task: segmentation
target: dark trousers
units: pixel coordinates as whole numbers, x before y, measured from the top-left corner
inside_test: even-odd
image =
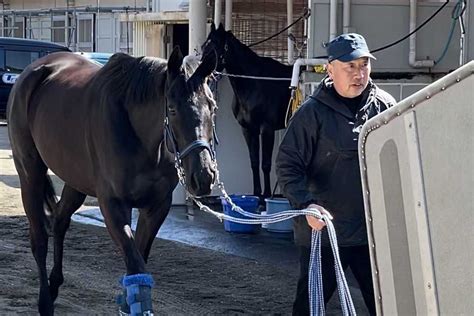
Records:
[[[339,247],[339,252],[342,266],[345,271],[349,266],[359,285],[365,303],[371,315],[376,315],[375,303],[371,271],[370,258],[368,246]],[[300,276],[298,281],[296,297],[293,306],[293,315],[301,316],[310,314],[309,304],[308,283],[309,268],[310,252],[310,248],[306,247],[299,247],[300,255]],[[334,260],[331,248],[322,246],[321,255],[323,289],[325,304],[327,304],[337,287],[334,266]]]

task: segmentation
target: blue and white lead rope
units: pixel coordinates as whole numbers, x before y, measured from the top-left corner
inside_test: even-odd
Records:
[[[322,232],[320,231],[312,230],[312,236],[311,251],[309,273],[309,285],[310,311],[311,315],[317,315],[321,316],[325,315],[324,298],[322,277],[321,264],[321,238]],[[335,230],[331,220],[327,215],[321,215],[326,224],[334,258],[335,272],[338,291],[342,312],[344,316],[356,315],[355,309],[340,260]]]
[[[192,197],[193,200],[200,209],[215,216],[220,219],[243,224],[270,224],[286,220],[297,216],[306,215],[311,215],[316,217],[325,221],[334,257],[337,286],[342,310],[344,316],[356,315],[355,309],[340,260],[335,229],[329,216],[316,209],[289,210],[267,215],[251,213],[244,210],[233,202],[226,192],[222,182],[218,182],[217,185],[220,189],[226,202],[230,205],[232,210],[251,218],[238,218],[214,211],[199,201]],[[324,299],[322,282],[321,261],[321,231],[313,230],[312,235],[311,251],[308,283],[309,289],[310,311],[311,315],[316,315],[321,316],[325,315]]]

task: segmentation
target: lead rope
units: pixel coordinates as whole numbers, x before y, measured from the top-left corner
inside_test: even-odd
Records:
[[[334,258],[337,285],[342,311],[344,316],[356,315],[356,313],[351,296],[340,260],[335,229],[329,216],[316,209],[288,210],[272,214],[255,214],[244,210],[233,202],[227,193],[223,183],[219,181],[217,173],[216,185],[220,190],[226,202],[231,206],[232,210],[251,218],[238,218],[218,212],[214,211],[191,195],[191,198],[201,210],[216,216],[220,221],[225,220],[242,224],[270,224],[286,220],[297,216],[306,215],[311,215],[316,217],[325,221],[327,228]],[[308,280],[310,311],[311,315],[325,316],[324,298],[322,283],[321,260],[321,231],[313,230],[312,235],[309,274]]]
[[[311,315],[325,316],[324,298],[321,265],[321,231],[312,230],[312,236],[310,262],[308,286],[309,288],[310,310]],[[336,233],[332,221],[326,215],[322,215],[322,219],[325,221],[327,228],[334,259],[335,272],[338,291],[342,312],[344,316],[356,315],[355,309],[341,263],[338,249]]]
[[[219,188],[226,202],[230,205],[232,210],[249,218],[238,218],[214,211],[200,201],[188,191],[189,196],[202,211],[209,213],[215,216],[220,220],[224,220],[244,224],[270,224],[290,219],[297,216],[306,215],[310,215],[325,221],[327,228],[334,258],[337,285],[342,309],[344,316],[356,315],[355,310],[340,260],[335,230],[329,214],[322,214],[318,209],[288,210],[268,215],[258,214],[247,212],[235,204],[226,192],[223,182],[220,181],[215,152],[212,154],[212,161],[215,166],[216,174],[214,185]],[[309,273],[308,280],[310,313],[312,315],[325,316],[323,289],[322,284],[321,261],[321,232],[313,230],[312,237]],[[187,192],[184,169],[181,162],[179,153],[176,149],[175,153],[175,166],[179,181]],[[169,128],[170,136],[172,136],[172,131],[165,120],[165,127]],[[211,151],[215,148],[207,145],[206,148]],[[174,142],[174,138],[170,141]],[[176,147],[174,143],[172,147]]]

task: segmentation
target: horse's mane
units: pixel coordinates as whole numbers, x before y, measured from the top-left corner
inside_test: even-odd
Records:
[[[185,77],[186,80],[191,79],[190,78],[194,73],[199,66],[200,64],[200,60],[197,56],[193,55],[188,55],[183,58],[182,67],[184,71]],[[206,96],[211,103],[214,109],[217,109],[217,104],[215,100],[212,92],[207,83],[203,85],[204,91],[204,92]]]
[[[186,81],[187,80],[188,80],[196,70],[197,69],[199,65],[199,61],[200,61],[198,57],[193,55],[188,55],[183,58],[182,66],[184,71]]]
[[[164,98],[167,64],[166,60],[153,57],[142,57],[136,58],[122,53],[118,53],[113,55],[103,68],[98,73],[93,84],[101,89],[101,96],[111,98],[111,103],[132,104],[143,104],[152,100],[158,100]],[[199,66],[199,59],[191,56],[186,56],[183,60],[182,68],[184,73],[185,79],[188,80]],[[216,103],[208,86],[205,84],[204,91],[208,99],[215,105]]]
[[[118,53],[113,55],[110,59],[98,73],[93,83],[102,90],[102,96],[108,96],[121,103],[138,104],[142,104],[152,100],[157,100],[163,96],[166,77],[166,61],[160,58],[146,57],[140,57],[136,58],[122,53]]]

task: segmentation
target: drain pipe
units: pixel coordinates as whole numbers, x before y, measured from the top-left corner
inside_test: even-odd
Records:
[[[288,55],[287,59],[289,65],[292,65],[294,61],[294,44],[292,35],[293,27],[288,28],[288,36],[287,40],[288,50]],[[287,25],[289,25],[294,22],[293,21],[293,0],[287,0]]]
[[[336,0],[330,0],[330,16],[329,35],[329,41],[330,41],[336,37],[337,33],[337,9],[338,1]]]
[[[459,64],[460,66],[464,65],[467,61],[467,59],[465,57],[465,40],[466,28],[463,22],[464,21],[466,21],[466,10],[465,10],[459,20],[459,24],[461,33],[460,40],[460,45]]]
[[[201,44],[205,42],[206,38],[206,25],[207,11],[206,2],[199,0],[189,0],[189,33],[188,44],[189,42],[188,54],[196,54],[201,53]]]
[[[350,25],[350,21],[351,17],[350,15],[351,5],[351,1],[349,0],[344,0],[343,3],[343,33],[349,33],[351,32]]]
[[[434,66],[434,60],[416,60],[416,32],[410,36],[409,41],[409,65],[414,68],[429,68]],[[417,0],[410,0],[410,26],[409,24],[410,29],[410,33],[416,29],[417,11]]]
[[[232,30],[232,0],[226,0],[225,3],[225,31]]]
[[[214,6],[214,24],[216,29],[218,28],[220,23],[221,23],[222,1],[221,3],[221,0],[216,0]]]

